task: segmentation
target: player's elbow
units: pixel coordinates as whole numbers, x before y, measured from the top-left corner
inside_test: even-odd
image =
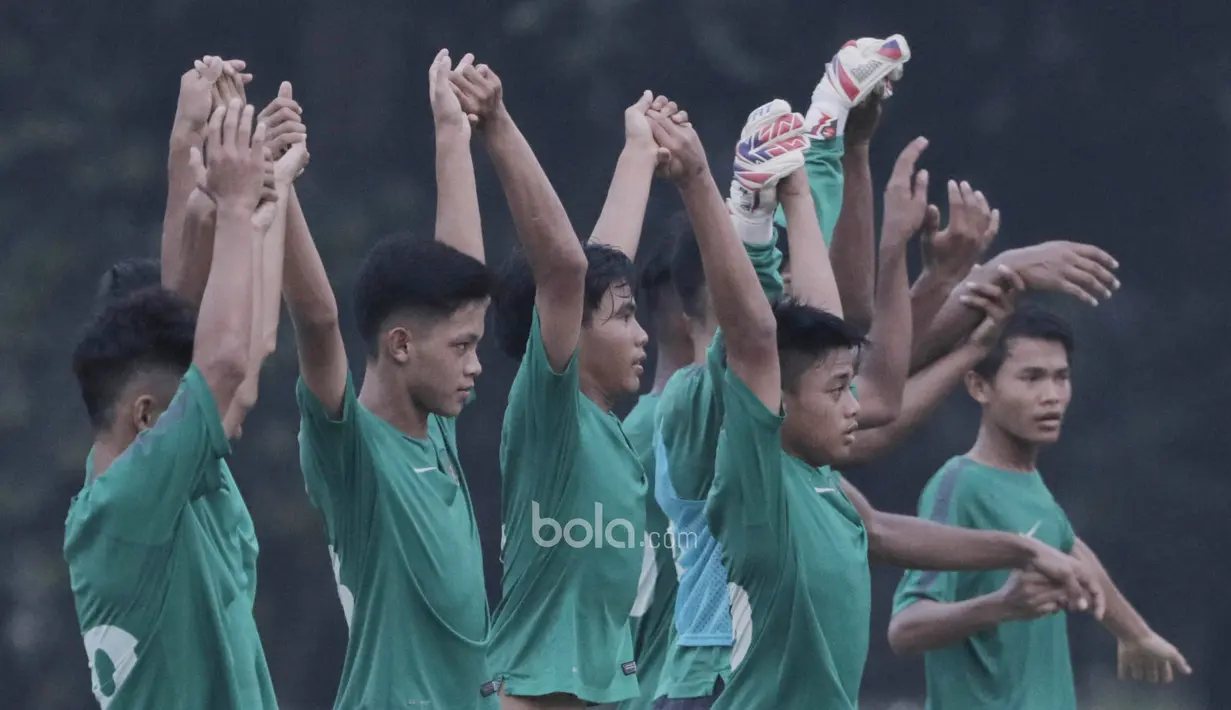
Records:
[[[860,428],[872,428],[883,427],[893,423],[901,413],[902,399],[900,392],[895,396],[891,393],[883,392],[878,388],[865,386],[856,388],[860,393],[859,401],[860,409],[858,416],[858,423]]]
[[[917,654],[926,650],[922,642],[919,632],[919,626],[910,607],[892,617],[888,629],[888,641],[892,651],[899,656],[905,656]]]
[[[224,335],[217,338],[205,348],[201,348],[194,357],[194,363],[201,372],[204,378],[220,401],[229,400],[239,388],[247,375],[249,352],[247,339],[236,335]]]

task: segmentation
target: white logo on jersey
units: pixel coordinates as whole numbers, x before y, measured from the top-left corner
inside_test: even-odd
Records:
[[[133,669],[137,660],[136,649],[138,641],[132,634],[116,626],[101,625],[92,628],[84,634],[83,639],[91,672],[93,694],[100,705],[101,710],[106,710]],[[97,660],[100,653],[105,657],[110,667],[102,669],[106,676],[101,678]]]
[[[345,620],[349,629],[351,628],[354,604],[353,594],[340,580],[340,559],[331,544],[328,548],[340,602],[343,610]]]
[[[434,466],[430,467],[411,467],[415,473],[424,473],[439,470]]]
[[[653,600],[658,571],[656,552],[652,535],[647,531],[645,535],[643,562],[638,583],[638,593],[629,616],[636,618],[640,618],[648,611]]]
[[[750,600],[745,589],[733,582],[728,584],[728,588],[732,618],[733,644],[730,655],[730,664],[733,671],[740,665],[749,649],[753,632],[753,625]]]
[[[1038,530],[1040,526],[1042,521],[1038,520],[1029,530],[1020,534],[1024,537],[1029,538],[1033,538]]]
[[[814,489],[816,493],[821,494],[830,492],[834,492],[837,490],[833,487],[821,488],[823,487],[818,487]]]

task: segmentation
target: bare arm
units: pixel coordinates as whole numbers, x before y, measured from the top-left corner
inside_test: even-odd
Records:
[[[942,524],[913,516],[897,515],[876,510],[856,488],[843,478],[842,489],[860,514],[868,533],[869,556],[882,563],[917,570],[972,570],[1033,568],[1064,589],[1072,609],[1085,611],[1093,598],[1096,616],[1102,609],[1102,591],[1088,570],[1077,560],[1031,538],[1000,531],[975,530]]]
[[[844,311],[828,249],[822,235],[806,170],[797,170],[789,175],[779,184],[778,193],[787,222],[787,236],[790,247],[793,273],[792,290],[794,296],[805,303],[842,317]]]
[[[340,416],[346,388],[348,366],[344,344],[340,330],[337,302],[322,261],[309,230],[296,191],[292,187],[289,198],[282,290],[295,331],[300,374],[308,388],[331,416]]]
[[[646,113],[652,105],[667,116],[673,116],[678,123],[687,122],[687,113],[677,111],[674,103],[669,103],[665,97],[654,98],[651,92],[646,91],[638,101],[624,113],[626,141],[618,160],[606,200],[590,238],[591,242],[606,244],[619,249],[631,259],[635,257],[641,235],[652,180],[657,163],[658,147],[653,138]]]
[[[1117,639],[1126,640],[1144,638],[1152,633],[1149,626],[1118,589],[1096,555],[1079,537],[1074,543],[1072,554],[1090,567],[1103,586],[1107,596],[1106,611],[1103,618],[1103,624]]]
[[[536,286],[535,305],[539,313],[544,348],[553,370],[562,371],[575,352],[579,341],[584,303],[584,286],[587,262],[583,248],[556,193],[528,143],[504,107],[500,80],[488,67],[467,66],[450,77],[465,112],[478,116],[488,150],[503,187],[517,233],[533,272]]]
[[[472,133],[472,127],[449,83],[448,78],[452,63],[446,50],[440,50],[429,70],[429,89],[435,125],[437,202],[435,236],[437,240],[485,263],[485,256],[475,174],[470,144]],[[471,65],[474,56],[467,54],[458,67]]]
[[[251,106],[241,108],[238,101],[232,101],[226,109],[219,108],[211,118],[208,172],[201,181],[217,206],[217,224],[211,268],[199,314],[193,359],[213,393],[221,416],[225,417],[247,370],[252,334],[254,292],[252,284],[255,230],[253,221],[259,203],[264,173],[264,126],[259,126],[252,137],[253,110]],[[205,172],[200,152],[194,148],[193,161],[198,171]],[[226,430],[227,436],[234,436],[240,423],[232,417]]]
[[[214,203],[201,190],[193,190],[187,200],[183,228],[173,239],[167,240],[165,230],[162,257],[162,285],[197,306],[201,303],[209,273],[214,247],[214,235],[216,227],[216,215]]]
[[[915,166],[927,143],[926,139],[916,138],[900,153],[886,189],[874,312],[869,338],[870,344],[855,382],[860,404],[859,423],[866,427],[885,425],[898,417],[908,373],[911,341],[910,292],[906,259],[907,245],[919,230],[927,210],[928,173],[924,169],[915,174]]]
[[[842,205],[833,231],[830,252],[837,288],[843,304],[846,320],[864,330],[869,328],[873,320],[876,278],[876,253],[872,175],[869,158],[870,130],[863,126],[871,119],[873,129],[880,112],[880,100],[871,99],[853,109],[847,123],[845,137],[846,145],[842,161],[844,177]]]
[[[728,366],[771,412],[779,412],[781,404],[780,366],[778,362],[775,319],[752,264],[732,224],[725,204],[712,177],[700,139],[691,125],[679,125],[659,114],[651,113],[651,126],[655,140],[669,151],[671,158],[666,168],[669,175],[677,184],[697,240],[716,318],[724,334]]]

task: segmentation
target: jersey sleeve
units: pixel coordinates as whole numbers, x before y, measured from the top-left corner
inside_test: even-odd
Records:
[[[719,330],[707,351],[706,363],[684,369],[669,382],[660,401],[657,416],[661,447],[658,457],[666,472],[677,495],[684,500],[705,500],[713,479],[714,463],[723,416],[723,396],[722,387],[725,371],[725,354],[722,335]]]
[[[842,205],[844,193],[844,170],[841,162],[844,155],[844,143],[841,139],[821,140],[814,139],[805,153],[805,165],[818,221],[826,246],[830,245]],[[779,233],[787,227],[784,209],[780,204],[775,215],[775,224]]]
[[[359,477],[364,474],[359,459],[361,454],[360,437],[359,405],[352,378],[348,371],[340,414],[335,419],[301,378],[297,383],[296,394],[300,415],[300,461],[308,496],[312,503],[324,516],[327,530],[334,545],[351,519],[350,512],[357,504],[366,487]]]
[[[575,467],[580,434],[579,409],[580,404],[579,357],[576,349],[560,373],[554,370],[547,356],[541,333],[540,317],[536,307],[525,354],[509,392],[501,443],[501,465],[506,501],[530,511],[530,500],[551,508],[560,502]]]
[[[1058,508],[1058,516],[1060,517],[1061,533],[1061,538],[1059,550],[1066,554],[1071,554],[1076,541],[1076,534],[1070,520],[1063,510]]]
[[[961,496],[961,466],[950,465],[940,472],[925,488],[919,500],[918,511],[919,517],[939,523],[954,526],[965,526]],[[892,614],[896,614],[917,601],[924,599],[940,602],[956,602],[959,573],[954,571],[934,571],[906,570],[895,592]]]
[[[104,517],[103,530],[119,539],[142,544],[160,544],[170,540],[181,513],[190,501],[223,485],[221,460],[231,452],[214,396],[199,369],[194,365],[188,370],[168,407],[152,428],[140,434],[109,470],[102,473],[92,486],[91,496],[93,504]]]
[[[723,380],[725,408],[714,465],[714,479],[705,510],[707,520],[715,536],[729,549],[736,541],[741,544],[758,540],[770,541],[779,539],[771,534],[749,534],[749,530],[778,528],[784,520],[785,508],[780,430],[783,419],[781,412],[771,412],[735,373],[728,371]]]

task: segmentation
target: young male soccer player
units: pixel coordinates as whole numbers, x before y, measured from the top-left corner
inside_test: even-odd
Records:
[[[1044,311],[1025,307],[1012,316],[988,355],[966,375],[967,390],[984,409],[978,436],[969,454],[951,459],[932,477],[920,498],[919,515],[951,525],[1022,534],[1085,560],[1097,573],[1109,598],[1103,624],[1118,638],[1120,677],[1169,683],[1177,672],[1191,672],[1183,656],[1149,627],[1116,589],[1092,550],[1079,539],[1037,471],[1038,451],[1058,439],[1063,417],[1071,398],[1070,359],[1074,340],[1066,323]],[[905,572],[897,591],[888,640],[898,653],[925,652],[928,708],[1019,708],[1023,710],[1063,710],[1077,708],[1064,611],[1065,591],[1032,573],[988,570],[965,572]]]
[[[454,421],[470,395],[481,369],[477,355],[492,281],[484,262],[470,145],[470,124],[449,87],[450,57],[442,50],[429,69],[430,96],[436,125],[438,210],[435,242],[392,237],[375,244],[359,269],[355,296],[357,323],[367,349],[362,390],[356,394],[340,331],[336,301],[294,192],[288,222],[284,293],[295,329],[301,377],[297,390],[301,418],[300,453],[308,494],[323,515],[349,639],[335,708],[386,707],[477,708],[495,704],[481,693],[490,676],[485,655],[489,623],[479,540],[468,488],[459,463]]]
[[[635,253],[651,181],[660,157],[645,115],[651,104],[649,92],[625,113],[626,140],[603,212],[592,238],[582,246],[536,157],[503,105],[500,79],[483,65],[455,77],[454,86],[482,132],[508,200],[523,252],[515,253],[503,273],[496,303],[497,325],[503,350],[522,361],[510,393],[501,439],[502,513],[505,530],[503,596],[494,616],[490,658],[505,708],[577,708],[585,704],[623,701],[639,695],[629,618],[635,601],[643,552],[638,548],[644,526],[646,484],[642,467],[611,409],[616,400],[639,389],[647,337],[635,318],[633,257]],[[675,115],[677,107],[659,96],[652,105]],[[578,520],[589,526],[590,534],[577,538]]]
[[[625,435],[641,461],[650,488],[646,498],[646,546],[637,600],[633,609],[634,654],[641,696],[620,704],[621,710],[649,710],[658,696],[659,681],[666,657],[674,648],[674,618],[678,579],[674,560],[680,545],[691,545],[692,535],[676,536],[654,493],[655,456],[653,442],[657,406],[666,384],[678,370],[704,362],[705,345],[712,339],[715,327],[705,315],[707,310],[703,273],[699,251],[684,214],[677,214],[669,222],[668,248],[642,274],[642,291],[658,345],[653,389],[640,398],[623,422]]]
[[[199,316],[189,302],[159,287],[140,288],[101,307],[74,353],[74,368],[96,435],[85,486],[72,502],[66,524],[65,553],[90,666],[94,694],[103,710],[152,707],[215,708],[275,708],[276,702],[252,612],[251,551],[243,534],[238,492],[222,462],[247,410],[234,407],[250,364],[250,347],[262,280],[257,258],[262,238],[273,222],[275,203],[262,199],[266,168],[264,124],[253,133],[253,108],[234,101],[212,113],[201,188],[216,206],[216,238]]]

